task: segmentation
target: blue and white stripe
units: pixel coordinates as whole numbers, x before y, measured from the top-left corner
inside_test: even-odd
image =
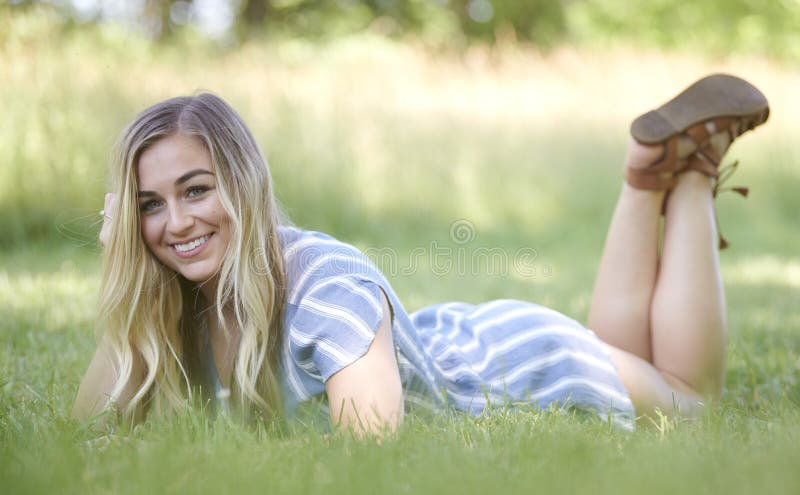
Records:
[[[611,420],[623,429],[632,429],[635,415],[632,404],[603,343],[591,332],[573,320],[542,306],[516,300],[497,300],[478,305],[454,302],[429,306],[409,315],[385,278],[371,261],[356,248],[324,234],[290,227],[279,227],[287,272],[287,300],[282,365],[287,412],[291,413],[300,403],[324,393],[326,379],[366,353],[383,316],[380,293],[384,292],[393,311],[392,328],[407,408],[441,409],[445,403],[475,415],[482,413],[489,404],[528,403],[543,408],[553,405],[582,409]]]

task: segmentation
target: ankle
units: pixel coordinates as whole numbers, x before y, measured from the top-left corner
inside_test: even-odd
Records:
[[[686,170],[678,176],[677,181],[676,189],[681,187],[684,188],[688,188],[706,190],[710,192],[713,184],[712,178],[701,172],[696,170]]]
[[[664,143],[652,145],[643,144],[632,138],[629,143],[625,161],[625,176],[628,183],[639,189],[656,190],[669,190],[675,186],[677,175],[688,165],[687,158],[696,148],[692,140],[684,136],[674,136]]]
[[[666,194],[666,191],[662,190],[655,190],[641,189],[634,187],[627,182],[623,182],[622,197],[639,205],[638,208],[652,208],[660,212],[663,205]]]
[[[665,206],[665,211],[670,208],[674,208],[676,204],[680,204],[684,205],[692,210],[696,210],[699,201],[703,204],[708,204],[710,208],[713,204],[712,182],[711,178],[698,171],[688,170],[680,174],[675,187],[671,192]]]

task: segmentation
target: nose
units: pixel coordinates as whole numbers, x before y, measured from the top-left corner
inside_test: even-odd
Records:
[[[188,213],[180,202],[178,202],[168,205],[168,223],[167,227],[170,233],[174,235],[179,235],[188,231],[194,226],[194,217]]]

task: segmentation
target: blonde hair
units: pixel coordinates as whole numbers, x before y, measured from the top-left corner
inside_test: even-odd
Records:
[[[110,338],[118,369],[117,379],[108,404],[116,404],[123,390],[133,384],[135,391],[123,414],[127,417],[151,407],[160,412],[179,409],[192,399],[192,390],[200,370],[204,316],[195,312],[196,287],[164,265],[146,248],[140,229],[136,165],[142,153],[160,139],[176,133],[197,137],[209,151],[216,177],[219,198],[230,220],[231,239],[219,270],[215,302],[218,319],[227,333],[221,309],[231,307],[241,334],[234,370],[233,389],[243,412],[253,410],[269,418],[280,413],[280,384],[277,374],[285,296],[285,271],[276,227],[287,222],[273,194],[271,176],[265,159],[252,135],[239,115],[219,97],[205,93],[192,97],[171,98],[146,109],[129,124],[120,137],[111,167],[112,190],[117,193],[117,206],[105,252],[99,307],[99,331]],[[145,373],[141,381],[132,375],[136,360],[142,363]]]

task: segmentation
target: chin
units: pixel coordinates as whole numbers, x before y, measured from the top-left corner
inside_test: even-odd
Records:
[[[218,259],[213,256],[188,263],[184,260],[176,259],[172,251],[160,252],[161,256],[156,256],[157,259],[174,272],[192,283],[199,284],[210,281],[216,278],[222,265],[222,259]]]
[[[191,282],[196,283],[202,283],[207,282],[215,277],[217,273],[216,271],[207,271],[184,271],[180,272],[182,276]]]

